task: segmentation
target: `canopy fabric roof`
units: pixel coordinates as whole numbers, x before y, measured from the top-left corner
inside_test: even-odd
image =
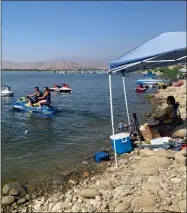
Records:
[[[116,60],[109,63],[109,66],[110,72],[117,72],[121,71],[122,72],[125,68],[125,71],[132,71],[140,69],[150,69],[155,67],[171,65],[172,64],[186,60],[187,51],[186,50],[186,32],[169,32],[161,34],[161,35],[150,40],[134,49],[122,56]]]

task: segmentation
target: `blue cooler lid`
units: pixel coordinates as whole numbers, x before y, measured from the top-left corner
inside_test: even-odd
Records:
[[[121,133],[115,134],[110,136],[110,139],[115,140],[121,139],[125,138],[130,137],[130,133],[124,132],[126,133]]]

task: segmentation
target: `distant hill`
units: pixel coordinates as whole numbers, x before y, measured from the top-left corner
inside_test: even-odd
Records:
[[[63,58],[63,61],[62,59],[52,60],[40,62],[16,62],[6,61],[2,61],[2,69],[32,69],[49,70],[47,69],[54,70],[58,70],[74,68],[79,68],[83,67],[92,68],[102,68],[107,69],[108,65],[108,63],[111,59],[110,58],[100,59],[92,59],[81,57],[76,57],[72,58]]]

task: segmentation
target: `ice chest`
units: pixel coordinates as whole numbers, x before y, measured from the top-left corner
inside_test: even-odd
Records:
[[[132,142],[130,138],[130,133],[117,133],[119,134],[111,135],[110,137],[110,141],[112,145],[113,151],[114,149],[114,143],[115,141],[116,148],[116,152],[117,154],[121,154],[133,151],[134,148],[133,147]]]

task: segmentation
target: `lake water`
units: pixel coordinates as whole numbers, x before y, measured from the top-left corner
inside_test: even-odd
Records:
[[[1,122],[2,128],[2,141],[1,145],[2,153],[2,181],[5,182],[13,178],[17,178],[21,180],[29,180],[41,175],[49,173],[56,168],[64,170],[75,167],[76,165],[81,164],[85,157],[89,156],[93,157],[95,152],[99,151],[103,147],[110,144],[109,139],[111,132],[108,75],[65,75],[55,74],[48,72],[2,72],[2,83],[10,85],[14,91],[14,97],[10,98],[2,97],[2,113]],[[51,86],[56,83],[59,84],[64,82],[68,83],[73,89],[73,93],[69,94],[52,93],[52,105],[58,108],[61,111],[52,118],[47,118],[34,116],[30,115],[32,114],[13,112],[9,105],[22,96],[33,93],[34,87],[38,86],[43,90],[43,86]],[[126,78],[127,90],[127,95],[130,113],[136,112],[140,121],[143,121],[143,112],[150,109],[150,105],[146,104],[145,94],[139,94],[134,91],[135,86],[134,81],[142,77],[138,73]],[[112,79],[114,110],[115,125],[117,126],[119,122],[127,122],[123,92],[122,81],[121,76],[115,75],[111,77]],[[28,134],[24,133],[28,130]]]

